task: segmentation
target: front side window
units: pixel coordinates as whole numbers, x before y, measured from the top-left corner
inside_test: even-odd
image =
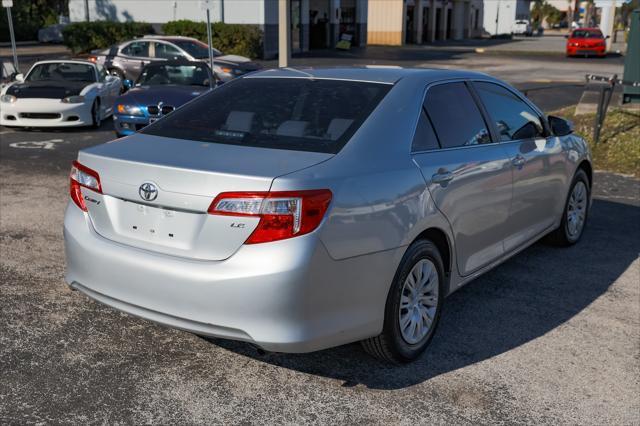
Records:
[[[171,45],[163,43],[155,43],[155,57],[158,58],[169,59],[182,58],[185,56],[177,48]]]
[[[196,99],[145,129],[143,133],[174,138],[216,143],[269,148],[331,153],[337,153],[361,125],[392,86],[384,84],[334,80],[291,78],[242,78],[228,83]]]
[[[96,77],[93,65],[77,63],[46,63],[37,65],[31,70],[25,80],[31,82],[40,81],[69,81],[92,82],[96,82]]]
[[[105,81],[108,74],[106,70],[102,65],[98,64],[96,66],[98,70],[99,81],[102,82],[104,82]]]
[[[508,141],[544,137],[544,129],[541,121],[537,113],[513,93],[507,89],[499,85],[493,83],[479,82],[475,82],[474,86],[492,120],[495,124],[500,137],[500,141]]]
[[[145,57],[143,58],[149,57],[149,42],[133,42],[125,46],[122,50],[122,54],[133,57]]]
[[[190,54],[193,58],[200,59],[208,58],[209,54],[208,45],[199,41],[189,40],[174,40],[172,42],[185,51]],[[214,48],[211,48],[214,57],[222,55],[220,51]]]
[[[442,148],[447,148],[483,144],[491,142],[490,134],[482,116],[473,98],[463,82],[438,84],[429,89],[425,101],[425,109],[434,127],[435,132]]]

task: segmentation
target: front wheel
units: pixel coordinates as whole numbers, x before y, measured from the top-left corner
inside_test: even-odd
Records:
[[[565,205],[560,226],[548,235],[547,241],[554,245],[561,246],[569,246],[578,242],[582,236],[586,224],[590,202],[590,191],[589,180],[585,172],[580,168],[574,176]]]
[[[405,363],[415,360],[427,347],[433,336],[438,323],[444,294],[444,283],[445,277],[443,264],[438,248],[429,240],[418,240],[410,246],[401,262],[390,289],[386,303],[383,330],[381,335],[362,341],[364,349],[373,356],[392,363]]]

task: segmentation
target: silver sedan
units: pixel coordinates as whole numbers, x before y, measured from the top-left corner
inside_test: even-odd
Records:
[[[134,315],[194,333],[251,342],[269,351],[306,352],[362,340],[367,351],[391,362],[409,362],[420,355],[434,335],[445,297],[541,238],[565,246],[576,243],[583,233],[591,200],[592,169],[588,147],[564,119],[546,116],[511,86],[484,74],[444,70],[376,68],[271,70],[241,77],[191,102],[135,135],[81,151],[71,170],[71,194],[64,225],[68,284],[98,301]]]

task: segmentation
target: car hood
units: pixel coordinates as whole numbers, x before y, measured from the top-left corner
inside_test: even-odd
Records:
[[[187,102],[211,89],[203,86],[182,86],[164,85],[162,86],[138,86],[133,88],[118,98],[117,102],[136,105],[157,105],[160,101],[167,105],[171,105],[177,108]]]
[[[38,81],[36,82],[27,82],[14,84],[7,88],[6,94],[12,95],[18,98],[40,98],[61,99],[70,96],[79,95],[86,86],[93,83],[83,82],[61,81]]]
[[[234,67],[239,68],[248,72],[257,70],[262,68],[260,64],[252,61],[248,58],[242,56],[234,55],[225,55],[221,56],[214,57],[214,64],[219,65],[229,65]],[[208,60],[202,60],[206,62]]]

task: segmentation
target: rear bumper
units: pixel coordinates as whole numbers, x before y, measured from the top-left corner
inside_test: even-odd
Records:
[[[269,351],[288,352],[308,352],[352,342],[378,334],[382,329],[384,309],[388,288],[395,270],[393,263],[398,259],[395,250],[342,261],[333,261],[314,233],[280,242],[243,246],[229,259],[222,261],[198,261],[158,254],[113,242],[98,235],[93,229],[88,216],[71,203],[66,212],[64,230],[67,265],[66,280],[69,285],[96,300],[120,310],[158,323],[200,334],[251,342]]]
[[[66,127],[87,126],[92,124],[91,106],[83,103],[75,104],[67,104],[63,103],[58,99],[19,99],[13,103],[0,103],[0,125],[8,126],[31,127]],[[35,114],[55,114],[56,118],[28,118],[23,116],[23,114]]]

